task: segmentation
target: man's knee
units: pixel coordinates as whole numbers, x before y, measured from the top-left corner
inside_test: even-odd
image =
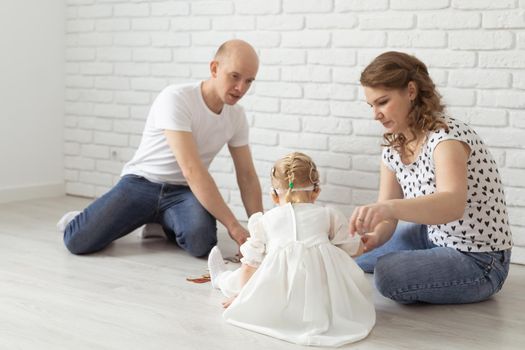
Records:
[[[216,223],[203,223],[186,228],[186,230],[179,235],[177,235],[177,242],[182,248],[195,257],[201,257],[206,256],[217,243],[217,234]]]
[[[76,255],[80,255],[87,254],[91,252],[89,248],[84,245],[80,244],[76,238],[74,237],[68,237],[64,236],[64,243],[69,252]]]
[[[63,241],[66,247],[72,254],[79,255],[87,254],[95,252],[101,249],[93,240],[90,234],[84,234],[79,230],[74,231],[71,225],[65,229]]]

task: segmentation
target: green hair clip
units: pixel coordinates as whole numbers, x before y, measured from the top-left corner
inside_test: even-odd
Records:
[[[289,182],[289,188],[292,189],[294,188],[294,186],[293,182]]]

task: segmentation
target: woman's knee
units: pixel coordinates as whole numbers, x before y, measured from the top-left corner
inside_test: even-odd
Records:
[[[377,257],[372,254],[375,252],[369,252],[371,253],[366,253],[362,255],[355,259],[355,261],[362,270],[366,273],[373,273],[377,261]]]
[[[402,303],[411,303],[410,299],[405,298],[405,293],[408,292],[409,284],[408,275],[412,274],[406,269],[407,263],[407,252],[392,252],[394,253],[389,253],[379,258],[375,266],[374,275],[374,279],[376,287],[380,293],[383,296]]]

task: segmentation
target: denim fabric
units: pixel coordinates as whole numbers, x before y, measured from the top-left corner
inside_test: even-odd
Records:
[[[152,183],[144,178],[136,175],[125,175],[110,191],[92,203],[69,223],[64,232],[64,242],[69,251],[75,254],[85,254],[99,251],[115,240],[127,234],[146,223],[157,223],[161,224],[169,239],[194,256],[205,256],[217,242],[217,233],[216,220],[198,201],[191,191],[188,186]]]
[[[404,304],[416,303],[451,304],[471,303],[485,300],[500,290],[508,274],[511,253],[510,249],[502,251],[473,253],[461,252],[451,248],[436,246],[428,240],[426,226],[415,224],[399,222],[397,229],[390,240],[384,245],[355,259],[359,266],[367,273],[374,272],[374,278],[377,289],[383,296]]]

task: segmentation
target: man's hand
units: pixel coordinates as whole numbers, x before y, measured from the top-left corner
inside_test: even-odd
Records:
[[[237,224],[232,227],[228,229],[228,233],[233,240],[240,246],[246,241],[249,236],[248,232],[244,227],[237,223]]]

